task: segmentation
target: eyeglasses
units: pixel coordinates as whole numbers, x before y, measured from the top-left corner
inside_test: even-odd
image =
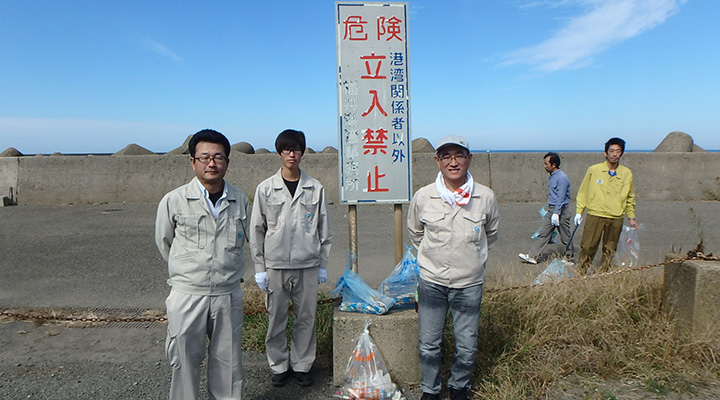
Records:
[[[283,149],[281,152],[281,154],[285,155],[289,155],[291,153],[298,153],[302,152],[302,150],[298,148],[294,148],[292,149]]]
[[[194,159],[204,165],[205,165],[209,164],[212,159],[216,164],[223,164],[227,162],[228,161],[228,157],[221,155],[217,155],[211,156],[203,155],[199,157],[193,157]]]
[[[448,163],[452,160],[459,162],[463,162],[467,160],[469,156],[465,154],[443,154],[440,158],[443,162]]]

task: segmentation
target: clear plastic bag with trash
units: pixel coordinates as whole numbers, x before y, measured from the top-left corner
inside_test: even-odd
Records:
[[[613,265],[615,265],[630,268],[638,267],[638,262],[640,249],[640,245],[638,232],[645,229],[644,224],[639,224],[638,229],[633,229],[632,227],[624,225],[619,238],[617,248],[613,260]]]
[[[415,307],[415,295],[419,278],[419,269],[416,258],[411,251],[412,247],[408,246],[402,259],[396,266],[386,279],[380,285],[377,291],[394,299],[396,303],[392,306],[391,311],[406,310]]]
[[[539,209],[539,212],[541,219],[544,219],[548,212],[545,208],[544,206]],[[542,228],[542,226],[541,226],[531,235],[531,239],[536,240],[539,236],[540,232]],[[550,238],[549,243],[555,243],[555,239],[557,235],[557,230],[553,230]]]
[[[366,317],[364,329],[358,339],[354,350],[348,361],[345,372],[343,384],[332,397],[351,400],[369,399],[378,400],[384,399],[397,400],[405,400],[401,392],[392,381],[387,368],[376,345],[369,334],[370,319]]]
[[[348,259],[345,271],[341,277],[337,280],[336,287],[330,293],[331,297],[336,298],[342,296],[342,300],[338,310],[344,311],[377,314],[385,314],[395,303],[394,299],[373,289],[365,282],[363,278],[351,269],[355,255],[348,251]]]
[[[550,262],[543,272],[538,275],[534,280],[533,284],[538,284],[550,282],[563,280],[572,278],[574,274],[570,267],[567,263],[560,259],[555,259]]]

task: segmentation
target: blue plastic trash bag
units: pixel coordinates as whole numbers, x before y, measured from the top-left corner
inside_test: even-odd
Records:
[[[638,232],[645,229],[644,224],[640,224],[637,230],[633,229],[629,226],[623,226],[623,228],[619,238],[616,252],[613,260],[613,264],[625,267],[632,268],[638,266],[639,250],[640,243],[639,242]]]
[[[533,283],[534,284],[539,284],[548,282],[557,281],[570,278],[573,276],[572,272],[568,269],[567,265],[560,259],[554,259],[546,268],[542,273],[537,276]]]
[[[395,300],[373,289],[356,273],[351,269],[352,261],[355,256],[349,252],[348,259],[345,271],[338,280],[335,289],[329,293],[334,298],[342,296],[342,301],[338,309],[344,311],[377,314],[385,314],[394,305]]]
[[[416,258],[411,251],[411,247],[407,247],[405,254],[402,259],[396,266],[386,279],[381,283],[378,289],[379,292],[392,298],[395,300],[395,304],[392,308],[393,311],[414,308],[415,304],[415,295],[419,278],[419,269]]]

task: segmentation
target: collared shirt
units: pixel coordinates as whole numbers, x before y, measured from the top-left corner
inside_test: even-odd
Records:
[[[560,213],[565,206],[569,204],[571,195],[571,188],[570,181],[566,174],[561,170],[559,169],[550,174],[548,181],[548,205],[555,207],[555,213]]]
[[[225,182],[226,197],[224,201],[218,202],[217,219],[212,216],[211,209],[204,197],[197,182],[197,177],[194,180],[166,194],[158,205],[155,229],[156,244],[163,258],[167,261],[169,276],[168,282],[175,290],[192,295],[222,295],[231,293],[239,288],[245,270],[243,246],[246,240],[245,233],[248,215],[249,200],[243,191]]]
[[[217,220],[218,216],[219,207],[222,203],[222,202],[227,196],[227,186],[223,179],[223,192],[221,196],[218,200],[217,203],[213,203],[211,199],[210,200],[210,195],[208,191],[202,184],[198,179],[197,182],[201,192],[205,198],[207,202],[210,212],[213,218]]]
[[[250,248],[256,272],[264,272],[268,269],[301,269],[315,267],[326,268],[332,241],[331,225],[324,188],[320,182],[306,174],[302,170],[295,193],[291,194],[282,177],[281,169],[275,174],[258,185],[253,202],[250,230]]]
[[[499,220],[499,212],[494,192],[486,186],[475,183],[469,203],[454,209],[440,197],[435,182],[418,190],[413,197],[408,210],[407,225],[412,243],[418,250],[418,264],[421,278],[432,283],[453,288],[465,288],[484,283],[484,272],[489,249],[497,239]]]
[[[607,218],[622,218],[625,213],[630,218],[635,218],[635,192],[633,175],[630,169],[622,165],[617,166],[615,176],[609,176],[609,168],[606,162],[602,162],[589,167],[579,188],[576,200],[576,213],[581,214],[586,208],[589,215]]]

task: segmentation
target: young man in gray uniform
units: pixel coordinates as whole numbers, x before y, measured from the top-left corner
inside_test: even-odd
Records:
[[[469,398],[471,384],[470,379],[474,370],[477,351],[478,329],[485,267],[489,248],[497,239],[499,215],[496,199],[492,190],[474,181],[468,170],[472,158],[466,138],[450,134],[438,142],[435,159],[440,171],[435,182],[418,190],[410,203],[407,220],[411,241],[418,250],[418,265],[421,273],[418,288],[419,348],[423,400],[440,399],[441,383],[439,372],[441,361],[441,342],[448,309],[452,317],[455,343],[455,351],[451,368],[451,375],[447,383],[451,399],[464,400]]]
[[[327,281],[327,264],[331,243],[331,227],[324,190],[320,182],[304,173],[299,166],[306,148],[304,132],[286,129],[278,135],[275,144],[282,165],[278,172],[258,185],[254,198],[251,222],[250,245],[256,273],[255,277],[257,285],[267,293],[267,306],[269,321],[266,337],[266,354],[273,375],[271,381],[272,386],[283,386],[293,372],[300,386],[308,386],[313,383],[310,371],[315,359],[316,349],[315,325],[318,285]],[[289,306],[291,299],[295,318],[292,328],[290,349],[288,350],[286,332]]]
[[[209,398],[241,400],[243,383],[242,352],[243,301],[240,283],[245,269],[243,248],[249,202],[245,193],[223,180],[229,164],[230,144],[226,137],[217,131],[206,129],[196,133],[189,142],[190,162],[196,176],[188,183],[166,194],[159,203],[155,231],[156,244],[168,265],[170,293],[166,301],[168,324],[166,351],[172,371],[170,399],[199,399],[200,365],[207,351],[208,356],[207,369]]]

